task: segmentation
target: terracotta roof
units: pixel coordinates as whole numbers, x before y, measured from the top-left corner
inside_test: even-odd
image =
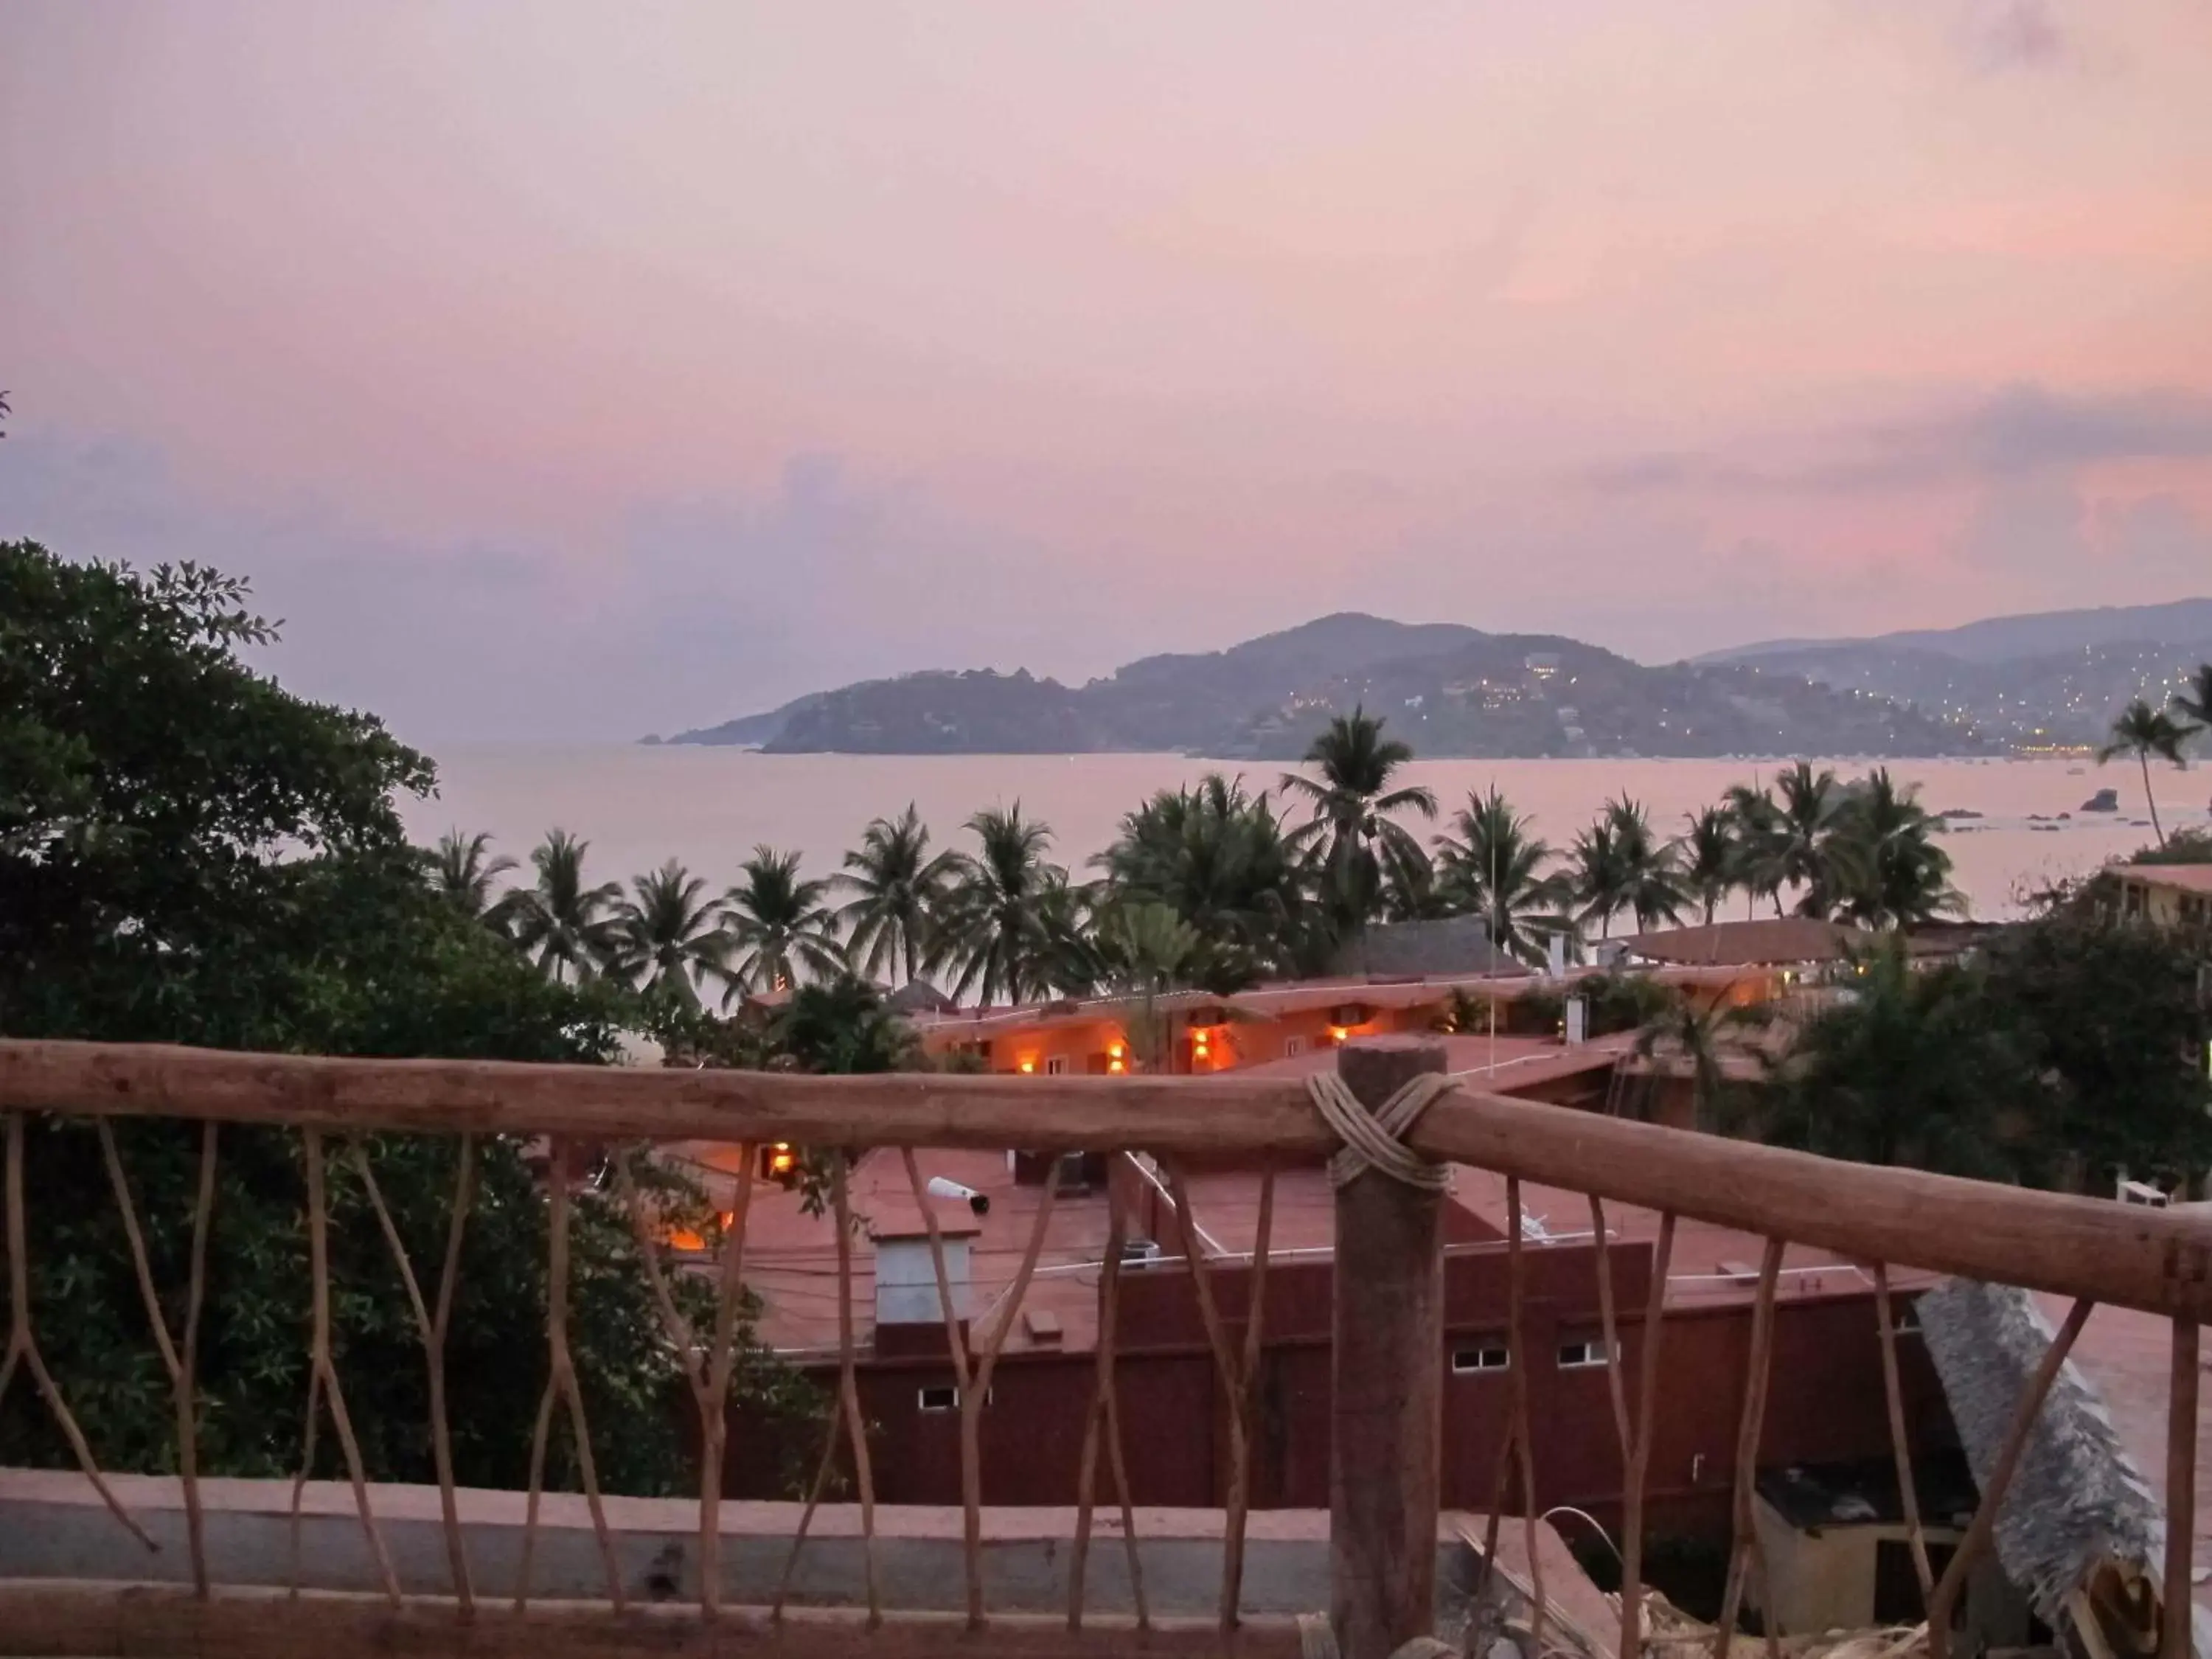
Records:
[[[1865,930],[1814,918],[1790,916],[1660,930],[1631,936],[1620,942],[1627,952],[1650,961],[1689,964],[1776,965],[1843,960],[1850,948],[1865,949],[1876,936]]]
[[[836,1253],[832,1221],[805,1213],[798,1193],[756,1186],[748,1231],[745,1283],[763,1302],[758,1334],[770,1347],[806,1353],[833,1352],[837,1341]],[[1038,1267],[1019,1312],[1046,1311],[1060,1322],[1057,1339],[1043,1339],[1018,1319],[1008,1340],[1010,1355],[1036,1348],[1085,1352],[1096,1345],[1099,1270],[1108,1230],[1105,1197],[1102,1190],[1055,1203]],[[1034,1222],[1041,1188],[1015,1183],[1004,1153],[927,1151],[916,1154],[924,1178],[941,1175],[988,1194],[993,1204],[969,1237],[972,1304],[978,1324],[1005,1316],[1000,1299],[1015,1275]],[[1685,1218],[1679,1223],[1669,1276],[1668,1307],[1691,1311],[1750,1302],[1762,1241],[1751,1235]],[[1304,1164],[1278,1170],[1271,1246],[1274,1259],[1322,1255],[1334,1249],[1334,1201],[1325,1169]],[[1254,1170],[1191,1171],[1188,1199],[1206,1249],[1236,1257],[1255,1245],[1261,1177]],[[1780,1293],[1789,1300],[1865,1292],[1870,1281],[1855,1265],[1813,1247],[1789,1247]],[[881,1150],[864,1155],[854,1169],[850,1194],[855,1213],[870,1218],[913,1211],[913,1199],[898,1153]],[[1590,1235],[1589,1202],[1581,1193],[1523,1184],[1522,1211],[1559,1242]],[[1509,1227],[1503,1176],[1463,1165],[1453,1167],[1452,1200],[1500,1240]],[[862,1239],[851,1252],[855,1339],[864,1348],[873,1340],[875,1250]],[[1624,1206],[1607,1206],[1607,1231],[1630,1242],[1656,1239],[1658,1216]],[[690,1142],[683,1150],[699,1170],[734,1169],[735,1149]],[[1901,1291],[1929,1283],[1926,1276],[1899,1271],[1893,1280]],[[1173,1225],[1158,1243],[1168,1259],[1182,1255]],[[1502,1244],[1453,1246],[1455,1249],[1503,1249]]]

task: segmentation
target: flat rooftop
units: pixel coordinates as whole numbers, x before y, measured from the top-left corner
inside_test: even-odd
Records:
[[[834,1352],[839,1337],[836,1239],[830,1218],[805,1214],[798,1193],[756,1183],[748,1230],[745,1279],[764,1304],[758,1334],[770,1347],[793,1353]],[[926,1150],[915,1155],[924,1180],[941,1176],[988,1196],[988,1213],[975,1218],[960,1200],[936,1200],[943,1220],[970,1228],[971,1323],[988,1328],[1019,1268],[1043,1190],[1016,1182],[1005,1153]],[[1108,1232],[1106,1197],[1102,1188],[1055,1202],[1034,1278],[1021,1308],[1054,1314],[1060,1328],[1057,1341],[1039,1342],[1017,1323],[1005,1351],[1085,1352],[1096,1345],[1098,1287]],[[1680,1312],[1746,1304],[1753,1299],[1763,1243],[1753,1236],[1686,1218],[1677,1223],[1666,1306]],[[1261,1176],[1241,1170],[1193,1172],[1188,1190],[1203,1249],[1219,1259],[1248,1259],[1256,1243]],[[1308,1164],[1277,1172],[1271,1260],[1322,1258],[1334,1250],[1334,1199],[1325,1169]],[[1785,1250],[1778,1293],[1785,1302],[1866,1293],[1870,1274],[1830,1252],[1794,1243]],[[864,1154],[850,1178],[851,1206],[859,1217],[894,1216],[909,1233],[915,1206],[900,1154],[886,1148]],[[1565,1189],[1524,1184],[1521,1197],[1528,1248],[1589,1241],[1592,1230],[1588,1198]],[[1503,1176],[1455,1164],[1451,1200],[1501,1239],[1510,1227]],[[852,1246],[853,1310],[857,1341],[866,1346],[873,1336],[874,1249],[865,1233]],[[692,1142],[678,1149],[726,1202],[735,1178],[737,1148]],[[1606,1206],[1607,1233],[1626,1242],[1655,1242],[1659,1216],[1630,1206]],[[1892,1279],[1901,1292],[1924,1286],[1930,1278],[1899,1269]],[[1173,1226],[1158,1241],[1165,1258],[1180,1259],[1182,1242]],[[1455,1245],[1454,1251],[1500,1249],[1492,1243]]]

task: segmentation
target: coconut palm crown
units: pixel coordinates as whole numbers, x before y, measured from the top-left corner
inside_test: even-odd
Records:
[[[829,882],[799,876],[800,854],[760,846],[740,866],[740,879],[724,896],[720,915],[734,959],[726,972],[731,997],[740,991],[790,989],[804,976],[829,981],[845,969],[845,957],[836,936],[836,915],[826,901]]]
[[[555,978],[580,981],[596,975],[610,952],[615,935],[612,907],[621,894],[617,883],[587,884],[583,874],[584,858],[590,844],[556,828],[530,856],[537,875],[532,884],[515,893],[511,931],[518,944]]]
[[[878,817],[864,830],[860,848],[848,853],[835,884],[854,896],[837,913],[847,932],[849,954],[858,970],[872,978],[882,978],[895,971],[907,981],[915,979],[929,951],[931,934],[957,862],[951,852],[930,853],[931,834],[911,802],[898,818]]]

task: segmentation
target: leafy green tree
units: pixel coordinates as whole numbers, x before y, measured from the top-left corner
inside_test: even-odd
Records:
[[[2165,711],[2154,708],[2142,698],[2132,701],[2112,724],[2109,740],[2097,753],[2100,765],[2123,755],[2131,755],[2138,760],[2154,831],[2162,845],[2166,837],[2160,819],[2151,782],[2149,765],[2152,757],[2164,759],[2178,768],[2186,765],[2180,747],[2188,734],[2186,729]]]
[[[614,928],[607,957],[608,971],[618,981],[653,999],[670,999],[686,1006],[697,1006],[702,982],[724,975],[733,941],[716,921],[717,904],[708,895],[706,879],[691,875],[679,861],[671,859],[659,869],[633,880],[633,896],[616,902]]]
[[[1012,807],[987,809],[969,819],[966,828],[977,840],[977,853],[958,855],[938,940],[937,963],[951,973],[955,1000],[974,994],[981,1003],[1018,1002],[1050,989],[1055,976],[1052,941],[1063,937],[1074,899],[1065,872],[1045,857],[1052,839],[1048,824],[1024,816],[1018,801]]]
[[[920,1068],[922,1062],[920,1043],[908,1024],[886,1005],[878,990],[847,970],[823,981],[799,986],[772,1025],[771,1038],[782,1056],[801,1071],[825,1073],[876,1073]]]
[[[1701,907],[1704,925],[1712,927],[1720,904],[1743,879],[1744,847],[1739,837],[1737,817],[1725,806],[1711,806],[1690,815],[1688,831],[1682,842],[1681,881],[1688,897]]]
[[[517,944],[556,981],[580,983],[599,973],[615,948],[616,906],[622,895],[618,883],[586,884],[582,865],[590,844],[556,827],[530,857],[536,873],[534,884],[514,893],[508,927]]]
[[[828,902],[829,881],[799,877],[800,854],[795,851],[779,852],[763,844],[740,867],[741,880],[725,895],[722,919],[736,961],[727,972],[732,995],[739,989],[771,990],[793,987],[804,975],[820,980],[834,979],[846,969],[846,957],[836,937],[836,914]]]
[[[1364,925],[1380,906],[1383,873],[1378,851],[1387,847],[1406,860],[1422,854],[1418,839],[1391,815],[1409,812],[1431,819],[1438,809],[1433,792],[1418,785],[1392,788],[1392,781],[1413,757],[1409,744],[1382,736],[1386,722],[1356,708],[1350,716],[1334,716],[1303,757],[1320,775],[1286,773],[1281,781],[1285,793],[1304,796],[1312,805],[1312,817],[1291,834],[1292,847],[1317,848],[1322,895],[1347,931]]]
[[[1917,803],[1917,786],[1898,787],[1885,767],[1845,789],[1842,805],[1833,816],[1823,856],[1830,893],[1842,918],[1875,927],[1911,927],[1964,908],[1964,898],[1950,884],[1951,859],[1936,841],[1935,822]]]
[[[1994,1019],[1982,968],[1956,963],[1916,969],[1899,940],[1892,939],[1864,959],[1850,990],[1835,1005],[1814,1014],[1802,1026],[1759,1093],[1746,1123],[1765,1141],[1860,1163],[1899,1165],[1983,1178],[2013,1179],[2033,1164],[2039,1127],[2050,1112],[2046,1088],[2031,1054],[2007,1023]]]
[[[495,890],[499,878],[518,867],[514,858],[490,854],[490,836],[484,831],[465,836],[457,828],[448,830],[426,857],[426,875],[433,888],[465,915],[504,933],[514,912],[514,900]]]
[[[1553,855],[1550,845],[1531,832],[1529,818],[1517,813],[1494,785],[1484,794],[1470,793],[1467,805],[1454,817],[1449,831],[1437,838],[1437,885],[1453,910],[1482,916],[1495,948],[1525,963],[1543,964],[1550,939],[1571,927],[1566,912],[1572,901],[1571,884],[1559,874],[1545,870]]]
[[[2203,988],[2212,979],[2212,931],[2160,927],[2119,916],[2100,902],[2094,883],[1999,938],[1986,951],[1990,1023],[2010,1031],[2053,1088],[2052,1109],[2041,1132],[2045,1171],[2052,1176],[2071,1162],[2102,1175],[2124,1168],[2138,1175],[2174,1178],[2203,1172],[2212,1161],[2212,1083],[2208,1083],[2204,1061],[2212,1036],[2212,1005]]]
[[[930,853],[930,833],[911,802],[898,818],[877,817],[864,830],[861,847],[847,854],[836,884],[855,896],[837,914],[848,933],[849,956],[862,973],[878,978],[894,969],[911,982],[927,957],[937,911],[942,905],[956,863],[951,852]]]
[[[10,1035],[347,1054],[596,1061],[611,1054],[621,1010],[608,987],[556,984],[427,884],[392,798],[430,790],[433,769],[369,717],[304,702],[240,662],[236,647],[268,639],[240,583],[189,567],[149,572],[62,561],[33,543],[0,544],[0,1030]],[[309,1308],[301,1137],[284,1129],[222,1129],[198,1360],[204,1473],[267,1477],[295,1471],[301,1459]],[[27,1271],[41,1342],[59,1387],[104,1468],[160,1472],[176,1467],[173,1413],[94,1131],[82,1121],[34,1118],[26,1125]],[[547,1199],[517,1139],[483,1139],[447,1358],[457,1476],[471,1485],[520,1485],[545,1367]],[[622,1215],[590,1192],[574,1205],[571,1334],[603,1480],[616,1491],[665,1492],[684,1479],[684,1455],[668,1400],[679,1378]],[[426,1373],[407,1302],[348,1143],[330,1135],[328,1188],[336,1358],[372,1479],[429,1480]],[[192,1126],[155,1119],[116,1127],[122,1164],[168,1317],[179,1317],[201,1136]],[[358,1139],[419,1273],[441,1256],[458,1144],[453,1138],[376,1134]],[[18,1388],[0,1406],[0,1464],[53,1467],[70,1461],[35,1392]],[[768,1394],[787,1374],[749,1343],[740,1387]],[[339,1473],[327,1431],[313,1472]],[[564,1451],[551,1468],[556,1486],[574,1474]]]

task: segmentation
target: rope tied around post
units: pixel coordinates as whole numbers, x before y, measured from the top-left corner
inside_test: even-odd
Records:
[[[1370,1113],[1338,1073],[1321,1072],[1307,1079],[1308,1091],[1321,1115],[1343,1143],[1328,1164],[1332,1185],[1344,1188],[1371,1169],[1415,1188],[1440,1191],[1449,1185],[1449,1169],[1406,1146],[1403,1138],[1435,1100],[1458,1087],[1455,1079],[1441,1072],[1418,1074],[1396,1091],[1378,1110]]]

